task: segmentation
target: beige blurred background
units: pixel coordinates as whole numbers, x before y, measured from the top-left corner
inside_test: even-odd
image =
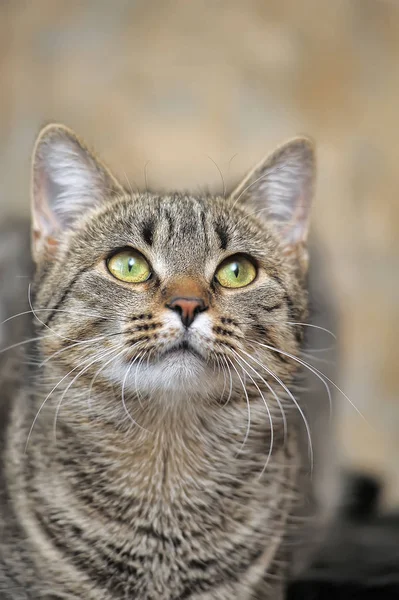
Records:
[[[339,337],[343,351],[339,383],[368,421],[368,426],[345,401],[339,423],[340,452],[344,463],[379,473],[388,479],[387,503],[399,502],[399,386],[397,342],[399,331],[399,0],[67,0],[3,0],[0,4],[0,216],[28,213],[29,166],[30,152],[40,124],[54,120],[65,122],[95,146],[123,181],[128,176],[133,187],[145,185],[145,169],[150,188],[200,188],[221,189],[220,176],[209,156],[218,164],[227,182],[233,181],[276,144],[298,133],[310,134],[318,143],[319,175],[314,224],[328,249],[331,281],[339,304],[341,322]]]

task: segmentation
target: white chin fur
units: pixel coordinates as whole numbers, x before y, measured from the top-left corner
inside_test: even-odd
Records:
[[[115,362],[107,373],[111,380],[124,386],[125,391],[134,391],[147,394],[172,393],[204,397],[213,396],[220,386],[220,395],[225,384],[223,374],[215,370],[198,357],[183,350],[166,356],[154,364],[133,364],[130,369],[127,364],[120,359]]]

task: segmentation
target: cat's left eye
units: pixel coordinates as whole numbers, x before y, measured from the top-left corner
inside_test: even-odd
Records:
[[[253,262],[243,255],[235,255],[224,260],[215,273],[215,279],[222,287],[229,288],[241,288],[247,286],[255,280],[257,274],[257,270]]]
[[[149,263],[141,253],[133,249],[126,249],[112,255],[106,262],[107,267],[110,273],[118,280],[129,283],[142,283],[149,279],[151,275],[151,269]]]

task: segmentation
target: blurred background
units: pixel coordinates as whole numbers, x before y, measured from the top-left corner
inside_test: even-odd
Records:
[[[397,346],[399,323],[399,2],[393,0],[275,0],[55,0],[2,0],[0,4],[0,216],[29,214],[29,155],[41,124],[60,120],[77,131],[90,145],[94,145],[122,181],[136,187],[164,188],[222,189],[216,161],[227,183],[236,182],[250,167],[277,144],[297,134],[308,133],[318,144],[319,174],[313,225],[327,248],[330,279],[340,313],[339,339],[342,350],[339,383],[370,424],[366,423],[345,400],[339,415],[339,448],[343,464],[379,475],[387,481],[385,503],[390,505],[399,503],[399,366]]]

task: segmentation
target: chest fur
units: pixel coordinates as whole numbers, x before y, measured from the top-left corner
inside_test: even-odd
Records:
[[[98,597],[110,598],[125,597],[172,599],[189,597],[190,590],[200,590],[207,593],[223,584],[230,591],[242,583],[254,567],[262,563],[261,571],[267,569],[264,557],[269,548],[273,558],[286,533],[288,517],[292,509],[299,462],[294,429],[285,442],[276,430],[273,447],[270,452],[270,437],[264,416],[254,412],[250,433],[246,436],[246,425],[237,428],[226,415],[201,433],[199,428],[165,426],[165,431],[153,434],[142,432],[128,442],[126,435],[96,437],[92,435],[90,443],[82,430],[71,444],[71,431],[61,421],[56,449],[49,452],[38,436],[26,458],[24,501],[18,493],[21,514],[36,547],[46,560],[57,557],[60,571],[67,567],[68,577],[78,582],[89,599],[89,589],[95,589]],[[107,590],[102,597],[99,590]]]

